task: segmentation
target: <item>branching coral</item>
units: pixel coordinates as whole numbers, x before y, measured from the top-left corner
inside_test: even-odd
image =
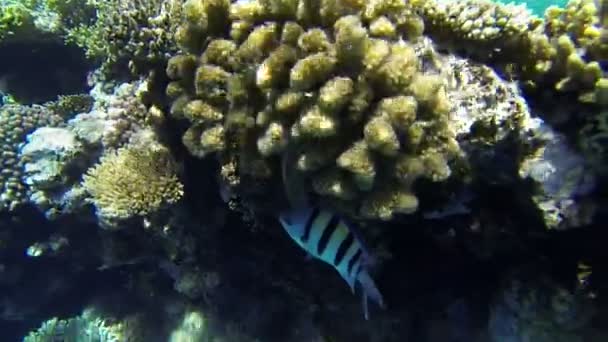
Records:
[[[112,322],[113,320],[100,317],[95,311],[87,308],[82,315],[66,319],[61,319],[53,318],[44,322],[38,330],[30,332],[23,340],[25,342],[43,342],[60,340],[65,341],[83,341],[116,342],[127,341],[137,337],[140,333],[133,327],[137,326],[131,317],[118,322]]]
[[[92,24],[83,23],[68,30],[67,39],[84,48],[89,57],[102,61],[102,72],[107,76],[128,74],[129,70],[136,73],[143,73],[155,64],[162,63],[175,49],[172,37],[176,26],[179,22],[181,7],[180,0],[142,0],[134,1],[112,0],[93,0],[89,3],[95,8],[97,16]]]
[[[0,42],[6,39],[22,40],[33,39],[42,39],[49,38],[49,34],[61,36],[68,30],[85,23],[94,16],[93,8],[88,5],[86,0],[0,0]]]
[[[125,147],[105,155],[101,159],[100,163],[90,169],[84,177],[83,186],[90,193],[92,202],[96,206],[98,214],[102,220],[108,222],[124,220],[138,216],[146,216],[177,202],[183,194],[183,188],[176,174],[177,170],[177,165],[167,150],[159,146],[134,146]]]
[[[440,182],[450,176],[449,162],[458,155],[459,149],[448,123],[451,106],[447,99],[444,77],[437,73],[425,73],[414,44],[424,28],[421,19],[402,1],[377,0],[366,3],[354,1],[265,0],[233,3],[223,0],[189,0],[184,5],[185,22],[176,31],[176,42],[185,53],[175,56],[168,62],[167,73],[172,80],[166,91],[173,100],[170,113],[174,118],[189,121],[190,126],[183,136],[183,142],[192,154],[201,157],[217,152],[224,169],[235,169],[239,178],[261,181],[278,176],[274,157],[291,148],[299,152],[293,167],[306,174],[317,194],[343,200],[354,208],[363,203],[364,210],[358,213],[371,218],[389,219],[397,212],[410,213],[417,209],[417,200],[411,185],[418,177]],[[404,175],[408,162],[422,165],[416,174]],[[235,185],[233,174],[225,182]]]

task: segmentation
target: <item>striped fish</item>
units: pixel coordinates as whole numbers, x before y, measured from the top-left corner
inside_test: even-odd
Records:
[[[367,269],[367,265],[369,261],[369,255],[365,250],[361,241],[347,223],[337,215],[329,211],[311,207],[287,210],[279,215],[279,220],[292,239],[311,255],[333,266],[348,284],[354,293],[356,284],[359,284],[362,291],[362,296],[365,319],[369,319],[367,298],[369,297],[381,307],[385,307],[383,299]]]

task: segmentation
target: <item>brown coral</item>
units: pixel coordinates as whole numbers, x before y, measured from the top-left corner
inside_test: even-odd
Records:
[[[191,121],[182,139],[191,154],[202,157],[215,153],[222,163],[236,164],[238,174],[261,184],[270,177],[280,177],[273,157],[293,148],[297,154],[291,167],[301,170],[311,182],[311,190],[322,196],[339,198],[357,207],[364,199],[371,209],[361,213],[372,218],[390,219],[393,212],[412,212],[417,208],[416,199],[410,187],[417,177],[440,182],[449,176],[449,162],[457,153],[455,137],[446,124],[450,108],[445,91],[444,79],[439,74],[425,75],[413,41],[420,37],[421,20],[404,1],[377,0],[367,3],[356,1],[260,0],[233,4],[226,0],[188,0],[184,8],[186,18],[176,39],[188,53],[174,56],[169,63],[167,74],[172,80],[166,92],[175,99],[171,111],[175,118]],[[410,182],[402,182],[395,161],[406,157],[423,159],[423,169],[415,175],[409,175]],[[400,184],[398,195],[386,195],[387,184]],[[213,16],[231,19],[212,28],[209,18]]]

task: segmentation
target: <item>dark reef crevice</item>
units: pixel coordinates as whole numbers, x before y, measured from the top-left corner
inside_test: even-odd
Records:
[[[83,50],[73,45],[67,45],[60,39],[43,39],[34,41],[10,41],[0,44],[0,92],[10,94],[20,103],[26,104],[41,103],[54,100],[60,95],[87,93],[89,89],[87,82],[87,74],[94,67],[86,58]]]

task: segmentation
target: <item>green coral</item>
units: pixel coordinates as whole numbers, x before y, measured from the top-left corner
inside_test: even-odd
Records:
[[[364,204],[359,214],[371,218],[390,219],[394,213],[412,213],[419,204],[412,188],[415,179],[426,178],[432,181],[444,181],[450,174],[449,162],[458,155],[458,146],[448,124],[451,105],[446,97],[445,80],[440,74],[425,75],[414,44],[421,35],[424,23],[404,1],[379,0],[370,2],[348,1],[268,0],[232,3],[226,0],[188,0],[184,5],[184,22],[177,30],[176,41],[185,53],[174,55],[168,62],[167,75],[172,79],[166,91],[173,100],[170,113],[176,119],[188,121],[190,126],[181,138],[191,154],[200,157],[216,154],[222,163],[222,170],[233,170],[225,180],[229,184],[260,184],[278,176],[275,157],[290,149],[298,152],[291,167],[299,169],[310,182],[311,190],[321,197],[341,199],[354,210]],[[421,160],[421,170],[417,175],[404,176],[397,162],[405,158]]]
[[[6,39],[22,40],[35,39],[43,39],[48,38],[52,35],[60,38],[64,36],[68,30],[73,29],[80,25],[88,24],[90,20],[94,17],[94,9],[88,5],[87,0],[26,0],[22,1],[10,0],[0,0],[0,42]]]
[[[34,16],[32,15],[33,1],[18,1],[2,0],[0,3],[0,42],[1,42],[8,37],[18,35],[22,32],[34,30],[35,27],[34,22]]]
[[[177,176],[177,165],[167,150],[160,146],[143,146],[131,145],[103,155],[99,163],[91,168],[83,178],[83,186],[91,197],[91,201],[97,209],[99,217],[111,224],[114,221],[126,220],[133,217],[150,215],[176,202],[182,197],[183,187]]]

